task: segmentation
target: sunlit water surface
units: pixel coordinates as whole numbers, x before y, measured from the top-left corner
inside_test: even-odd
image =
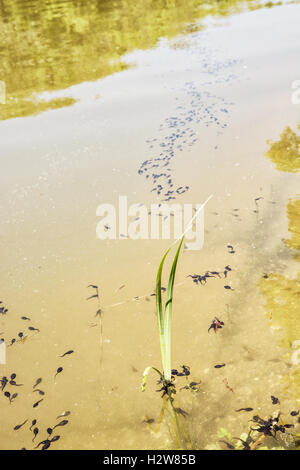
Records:
[[[1,299],[8,312],[0,316],[0,331],[7,344],[7,365],[0,365],[0,377],[15,373],[17,386],[7,385],[4,391],[19,394],[11,404],[3,392],[0,397],[1,416],[0,447],[12,449],[31,448],[47,437],[47,427],[53,427],[62,413],[69,410],[68,424],[53,431],[61,438],[51,446],[58,449],[143,449],[172,448],[174,444],[166,426],[156,429],[161,403],[155,376],[150,376],[145,394],[139,390],[143,371],[148,365],[160,367],[154,295],[156,269],[169,241],[123,239],[100,241],[96,236],[96,208],[102,203],[118,204],[119,195],[127,195],[129,204],[162,202],[168,190],[175,190],[176,202],[198,204],[213,196],[205,208],[205,243],[201,250],[181,252],[175,284],[172,362],[174,369],[184,364],[191,368],[191,377],[178,379],[177,394],[179,406],[189,414],[184,419],[195,448],[222,447],[217,432],[224,427],[235,437],[248,430],[248,421],[254,413],[266,417],[280,408],[286,422],[290,422],[289,411],[300,406],[298,351],[300,343],[299,304],[299,166],[299,140],[300,104],[292,104],[293,82],[299,78],[299,4],[264,5],[257,2],[154,2],[113,2],[80,1],[24,2],[0,1],[1,77],[6,83],[6,104],[0,105],[1,121]],[[197,286],[188,275],[218,271],[222,273]],[[103,332],[103,352],[97,301],[89,284],[99,285]],[[173,187],[162,177],[160,191],[152,175],[162,173],[166,161]],[[207,331],[215,315],[226,324],[217,334]],[[178,390],[192,381],[201,382],[197,392]],[[35,440],[28,426],[36,419],[39,433]],[[38,377],[45,396],[32,389]],[[255,409],[252,413],[234,411],[246,406]],[[270,395],[278,397],[281,405],[273,406]],[[13,428],[28,419],[18,431]],[[20,331],[27,337],[19,342]],[[231,266],[225,279],[225,266]],[[54,377],[59,366],[64,370]],[[74,353],[59,357],[71,349]]]

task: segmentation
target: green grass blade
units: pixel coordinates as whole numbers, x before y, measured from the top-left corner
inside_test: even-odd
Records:
[[[159,335],[161,354],[162,360],[163,370],[165,369],[166,357],[165,347],[164,326],[164,319],[162,303],[161,284],[162,271],[165,260],[171,248],[169,248],[164,255],[160,263],[157,274],[156,283],[156,311]]]
[[[146,385],[146,384],[149,373],[151,369],[152,369],[158,373],[161,379],[163,379],[163,374],[156,368],[152,366],[148,366],[144,371],[142,379],[141,388],[144,393]]]
[[[181,240],[175,255],[172,266],[169,278],[165,308],[164,329],[165,350],[166,358],[166,362],[164,370],[165,378],[167,380],[171,380],[171,332],[172,310],[173,294],[173,290],[178,259],[180,251],[184,239],[184,235]]]

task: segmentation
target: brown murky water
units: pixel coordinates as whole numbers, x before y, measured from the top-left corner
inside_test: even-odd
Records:
[[[2,179],[1,184],[1,299],[8,312],[0,316],[0,331],[8,346],[22,331],[26,339],[7,347],[7,365],[0,365],[0,377],[15,374],[19,387],[7,385],[5,390],[19,394],[12,403],[2,393],[0,397],[1,416],[0,445],[1,449],[33,448],[29,425],[34,418],[40,431],[35,443],[47,438],[46,428],[57,423],[56,417],[67,410],[72,412],[65,427],[55,429],[62,438],[52,446],[58,449],[158,449],[174,447],[167,428],[162,426],[159,432],[144,422],[147,418],[158,419],[161,403],[154,376],[150,377],[145,394],[140,391],[141,375],[149,364],[160,368],[160,361],[153,292],[157,267],[170,240],[98,240],[96,208],[102,203],[118,204],[119,195],[127,195],[129,203],[149,204],[162,201],[164,192],[158,195],[151,174],[163,172],[164,156],[169,156],[173,189],[189,186],[185,194],[176,194],[176,202],[197,204],[214,195],[205,208],[205,242],[202,250],[181,252],[176,279],[173,322],[173,368],[185,364],[191,367],[191,380],[201,382],[198,393],[178,389],[179,406],[189,413],[185,420],[195,448],[222,447],[217,434],[223,427],[235,437],[248,430],[249,413],[234,411],[245,406],[265,418],[276,409],[269,396],[278,396],[285,421],[290,422],[289,411],[300,407],[300,380],[298,351],[300,347],[299,300],[299,139],[300,105],[295,103],[292,85],[299,77],[299,3],[262,4],[257,2],[156,2],[144,1],[90,2],[56,0],[49,3],[0,1],[1,41],[0,79],[6,84],[6,104],[0,105]],[[87,285],[99,285],[103,325],[103,357],[100,344],[100,328],[97,299],[85,300],[95,292]],[[206,285],[194,284],[188,275],[218,270],[222,277],[208,278]],[[226,323],[217,334],[206,332],[215,315]],[[31,389],[39,376],[44,397]],[[28,423],[16,431],[12,428],[28,419]],[[223,273],[226,265],[232,267],[225,280]],[[163,178],[164,191],[171,189]],[[70,349],[74,354],[58,357]],[[33,409],[33,404],[43,397],[43,401]],[[227,364],[218,370],[213,366],[223,363]],[[183,377],[178,388],[187,385]],[[54,377],[59,366],[64,370]],[[30,325],[40,331],[28,331]]]

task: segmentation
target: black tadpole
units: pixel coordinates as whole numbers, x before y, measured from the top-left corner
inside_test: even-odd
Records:
[[[241,408],[237,410],[234,410],[237,412],[244,411],[248,412],[253,411],[253,408],[249,407],[247,408]]]
[[[20,424],[15,426],[14,429],[15,431],[20,429],[21,427],[27,423],[28,419],[27,419],[22,423]]]
[[[31,432],[33,426],[37,423],[37,421],[35,418],[32,422],[32,423],[29,429],[30,429]]]
[[[35,381],[37,382],[33,385],[33,389],[37,386],[42,382],[42,378],[39,378]]]
[[[11,386],[22,386],[25,384],[17,384],[14,380],[10,380],[9,383]]]
[[[75,350],[70,350],[66,352],[62,355],[58,357],[63,357],[67,355],[69,355],[75,352],[73,351]]]
[[[44,394],[45,396],[45,392],[40,389],[36,389],[32,391],[34,392],[38,392],[38,394],[43,396]]]
[[[51,443],[52,442],[48,439],[42,441],[34,448],[36,449],[41,445],[43,444],[42,450],[45,450],[50,447]]]
[[[223,442],[227,447],[228,449],[233,450],[236,448],[231,444],[224,440],[220,440],[219,442]]]
[[[278,404],[280,403],[278,398],[274,396],[271,395],[272,404],[275,404],[273,405]]]
[[[40,400],[33,404],[33,408],[36,408],[39,404],[39,403],[43,401],[43,399],[40,399]]]
[[[56,427],[63,426],[67,425],[69,421],[68,420],[64,420],[54,426],[53,429],[53,431]]]
[[[37,328],[31,326],[27,328],[29,329],[27,330],[34,331],[40,332],[41,331]]]
[[[60,373],[63,371],[63,367],[59,367],[57,370],[55,375],[54,378]]]
[[[33,443],[35,439],[39,432],[39,430],[37,427],[33,429],[33,432],[34,436],[32,440]]]
[[[0,382],[1,384],[1,391],[3,391],[6,386],[8,382],[8,380],[6,376],[3,376]]]

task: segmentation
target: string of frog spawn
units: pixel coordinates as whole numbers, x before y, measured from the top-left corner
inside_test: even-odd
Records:
[[[229,107],[235,104],[209,91],[208,87],[218,84],[229,84],[238,77],[231,72],[224,73],[229,68],[240,62],[236,60],[230,59],[220,61],[214,58],[211,50],[200,48],[200,44],[196,44],[193,51],[198,51],[197,61],[201,63],[199,72],[206,78],[198,85],[191,81],[185,82],[183,86],[179,91],[185,93],[186,97],[185,103],[178,103],[179,97],[174,98],[177,102],[176,115],[168,116],[158,128],[159,133],[164,134],[160,137],[146,140],[150,153],[155,152],[155,157],[143,161],[138,171],[138,175],[144,175],[147,180],[152,181],[152,187],[151,192],[155,192],[162,202],[167,202],[175,199],[189,190],[189,185],[174,186],[170,164],[178,152],[182,152],[196,144],[199,139],[197,135],[198,126],[207,127],[214,126],[217,130],[217,136],[221,135],[224,130],[228,125]],[[219,147],[215,145],[215,150]]]
[[[173,116],[166,118],[164,124],[160,124],[159,131],[164,133],[165,135],[160,141],[157,137],[146,141],[150,150],[158,146],[157,157],[148,159],[143,162],[138,170],[138,175],[144,175],[147,180],[152,180],[152,187],[151,192],[155,192],[160,198],[162,202],[167,202],[175,199],[189,190],[189,185],[182,185],[175,188],[171,174],[173,171],[170,165],[175,156],[177,151],[181,152],[187,147],[193,146],[198,140],[196,133],[197,124],[203,123],[206,127],[214,125],[221,129],[227,128],[227,124],[223,119],[228,113],[228,106],[234,104],[225,101],[224,98],[217,96],[206,91],[199,91],[193,82],[189,82],[185,84],[185,90],[189,99],[189,104],[186,109],[183,105],[178,107],[178,116]]]

